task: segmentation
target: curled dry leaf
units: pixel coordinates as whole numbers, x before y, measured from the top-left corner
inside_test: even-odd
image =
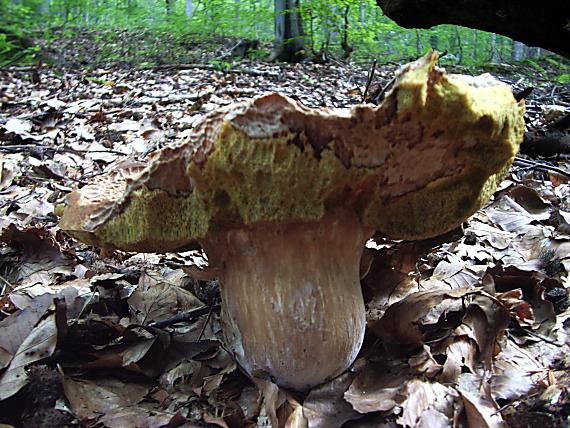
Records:
[[[346,373],[333,380],[311,390],[309,394],[304,401],[302,406],[304,415],[308,423],[308,428],[331,428],[340,427],[348,421],[358,419],[362,416],[344,399],[344,394],[353,381],[356,375],[352,373]]]
[[[472,374],[466,373],[461,376],[458,390],[461,395],[469,427],[486,428],[501,428],[506,427],[497,404],[492,397],[490,391],[490,385],[488,381]]]
[[[448,421],[446,426],[451,425],[455,412],[455,403],[458,398],[457,392],[452,388],[439,383],[413,378],[414,374],[402,367],[396,372],[389,372],[384,365],[380,364],[375,366],[370,365],[359,374],[345,394],[345,398],[358,413],[389,412],[401,411],[397,421],[399,425],[409,427],[426,426],[430,420],[439,421],[444,418]]]
[[[27,384],[28,379],[26,371],[26,366],[40,360],[51,357],[56,348],[58,333],[56,325],[55,314],[52,314],[38,323],[28,336],[21,344],[5,372],[0,375],[0,401],[12,396]]]
[[[497,353],[496,344],[497,338],[501,337],[504,331],[509,324],[510,320],[510,316],[509,311],[492,296],[485,294],[481,294],[474,297],[462,321],[462,323],[471,330],[470,336],[474,339],[478,346],[480,358],[484,361],[486,367],[490,370],[493,356]]]
[[[539,272],[525,271],[513,266],[503,267],[501,265],[489,270],[498,292],[506,292],[520,288],[522,291],[524,300],[531,305],[534,316],[534,323],[532,329],[544,336],[550,336],[556,323],[556,315],[553,304],[545,299],[545,289],[561,285],[558,281],[546,278]]]
[[[84,424],[93,424],[103,418],[100,422],[104,422],[108,426],[118,428],[128,426],[147,427],[163,425],[154,423],[166,416],[155,409],[147,409],[137,406],[150,390],[151,385],[134,383],[126,383],[116,379],[81,380],[62,375],[62,381],[64,392],[74,414]],[[176,415],[167,415],[165,424]]]
[[[466,289],[444,290],[433,290],[414,293],[402,300],[389,307],[382,318],[371,325],[371,330],[386,342],[413,345],[420,345],[424,343],[424,337],[422,327],[432,326],[441,321],[442,327],[448,329],[450,325],[445,325],[447,315],[453,313],[463,313],[468,304],[468,297],[477,293],[477,289],[470,288]]]
[[[411,357],[408,361],[409,366],[413,369],[419,374],[423,374],[430,379],[434,378],[442,369],[442,367],[436,360],[432,354],[432,353],[428,345],[423,345],[421,351],[417,354]]]
[[[406,398],[401,405],[402,407],[402,414],[396,421],[405,427],[414,427],[423,426],[427,427],[448,426],[452,425],[454,413],[454,402],[457,397],[455,390],[442,384],[429,382],[418,379],[411,379],[403,388],[402,393]],[[444,420],[448,423],[441,425]],[[436,425],[429,425],[433,423]]]
[[[478,349],[475,341],[470,338],[461,332],[467,327],[461,326],[455,332],[456,336],[452,339],[451,343],[446,343],[445,355],[446,357],[441,374],[437,378],[438,381],[445,383],[456,382],[464,369],[475,374]]]
[[[134,323],[145,324],[164,320],[171,317],[181,310],[187,310],[205,305],[190,292],[182,288],[156,278],[152,277],[147,274],[142,274],[140,278],[138,287],[127,300],[132,314],[131,318]]]
[[[6,367],[21,345],[39,321],[42,318],[53,303],[53,295],[44,294],[34,298],[29,306],[12,314],[0,322],[0,350],[3,356],[0,360],[0,369]]]
[[[390,411],[402,401],[401,389],[406,382],[413,377],[413,373],[403,365],[398,366],[391,369],[382,364],[375,365],[369,364],[358,375],[344,394],[344,399],[352,405],[353,409],[362,414],[381,411],[383,412]]]
[[[512,401],[521,397],[530,391],[538,380],[544,376],[545,367],[541,361],[545,358],[536,357],[531,353],[517,345],[513,340],[509,339],[503,343],[502,350],[496,357],[494,361],[494,373],[491,379],[491,392],[494,398]]]
[[[508,193],[511,198],[529,214],[536,220],[539,221],[547,220],[551,214],[551,205],[544,200],[536,190],[526,186],[521,185],[511,188]]]
[[[509,310],[511,317],[515,319],[520,326],[531,326],[535,321],[533,309],[529,303],[523,300],[523,293],[520,288],[501,293],[497,293],[496,298]]]
[[[13,284],[19,283],[23,285],[36,283],[47,284],[54,282],[52,277],[58,274],[64,274],[68,275],[72,273],[75,261],[63,254],[59,246],[48,230],[43,228],[29,228],[25,230],[20,230],[13,224],[2,230],[0,241],[9,245],[17,251],[20,258],[11,273],[6,279]]]

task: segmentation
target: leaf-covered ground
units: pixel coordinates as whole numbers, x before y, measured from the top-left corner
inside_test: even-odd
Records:
[[[200,273],[206,263],[200,252],[177,254],[106,254],[68,238],[57,226],[66,194],[117,164],[146,159],[150,153],[187,135],[204,114],[226,104],[278,90],[311,106],[350,106],[363,100],[368,70],[340,63],[280,65],[246,61],[228,65],[202,64],[141,69],[106,63],[97,68],[11,67],[0,72],[0,425],[32,427],[96,426],[119,427],[219,426],[356,427],[427,427],[566,426],[570,416],[569,280],[570,264],[570,160],[564,144],[569,125],[559,122],[570,110],[570,87],[554,82],[555,70],[503,65],[493,66],[493,74],[512,84],[516,95],[533,86],[527,97],[528,142],[507,178],[491,202],[460,229],[427,242],[389,242],[378,236],[369,242],[361,263],[369,324],[364,347],[350,371],[304,395],[279,389],[276,385],[248,379],[220,344],[218,282],[202,280]],[[380,93],[389,83],[396,65],[379,67],[367,94]],[[537,158],[546,137],[557,141],[549,158]],[[183,313],[176,323],[171,317]]]

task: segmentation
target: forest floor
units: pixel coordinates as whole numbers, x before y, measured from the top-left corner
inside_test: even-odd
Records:
[[[82,426],[132,427],[211,426],[364,427],[527,426],[558,427],[570,425],[570,301],[570,148],[566,116],[570,111],[570,85],[556,80],[569,66],[543,60],[533,64],[493,64],[484,70],[448,66],[451,71],[472,74],[488,71],[513,86],[513,92],[526,100],[527,142],[493,200],[457,230],[438,238],[416,242],[390,242],[378,236],[368,244],[362,262],[368,273],[362,279],[369,324],[378,332],[384,323],[399,325],[396,335],[421,335],[420,346],[404,347],[367,331],[364,346],[351,371],[305,394],[284,390],[269,382],[251,382],[221,345],[218,282],[194,279],[192,266],[204,267],[202,252],[156,254],[104,253],[73,240],[57,227],[66,194],[118,163],[133,159],[144,161],[150,153],[186,137],[205,114],[223,106],[277,90],[309,106],[348,107],[363,101],[370,69],[334,60],[328,63],[276,64],[246,59],[235,62],[229,54],[234,43],[214,41],[186,46],[189,52],[181,64],[180,55],[128,56],[136,44],[126,33],[112,47],[101,42],[101,34],[87,33],[54,42],[46,51],[56,65],[12,66],[0,70],[0,421],[0,426],[47,427]],[[386,92],[398,64],[378,65],[368,96]],[[162,328],[150,327],[151,322],[169,320],[182,311],[186,319]],[[398,301],[401,309],[386,313]]]

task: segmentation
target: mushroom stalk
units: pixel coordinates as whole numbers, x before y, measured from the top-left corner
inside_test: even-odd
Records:
[[[363,342],[365,326],[365,311],[359,278],[359,262],[365,243],[374,230],[362,225],[358,217],[349,210],[325,215],[320,221],[274,225],[268,224],[230,230],[221,233],[205,247],[209,256],[223,267],[220,278],[225,340],[242,367],[254,377],[270,379],[281,385],[298,390],[305,390],[341,373],[354,361]]]

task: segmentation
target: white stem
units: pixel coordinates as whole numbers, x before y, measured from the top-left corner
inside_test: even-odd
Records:
[[[252,376],[271,379],[283,386],[304,391],[345,371],[355,359],[363,341],[365,326],[365,310],[359,280],[359,262],[366,240],[372,235],[372,230],[361,225],[356,215],[346,210],[326,215],[320,222],[301,222],[278,225],[263,225],[226,231],[210,241],[207,250],[222,267],[220,278],[225,339],[240,363]]]

